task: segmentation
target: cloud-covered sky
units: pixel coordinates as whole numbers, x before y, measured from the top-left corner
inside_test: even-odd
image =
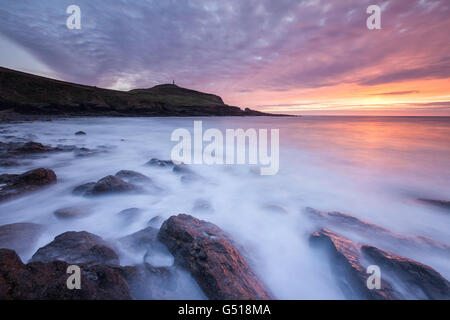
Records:
[[[446,0],[180,0],[2,0],[0,11],[0,65],[74,82],[124,90],[149,87],[174,80],[182,86],[220,94],[227,103],[244,107],[249,106],[264,110],[305,114],[312,113],[450,114],[450,46],[449,42],[450,20],[450,1]],[[381,30],[370,30],[366,28],[367,7],[374,4],[382,6]],[[69,30],[66,26],[66,7],[76,3],[81,9],[81,30]]]

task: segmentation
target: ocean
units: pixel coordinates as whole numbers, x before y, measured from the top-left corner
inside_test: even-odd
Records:
[[[182,212],[215,224],[227,232],[250,252],[252,267],[278,299],[345,299],[333,275],[333,264],[320,252],[309,244],[309,236],[318,228],[304,212],[308,206],[323,211],[339,211],[378,225],[403,236],[423,236],[450,246],[449,212],[417,201],[421,198],[450,200],[450,117],[330,117],[306,116],[301,117],[145,118],[75,118],[0,124],[0,138],[2,142],[21,141],[34,141],[50,145],[74,145],[102,151],[86,157],[78,157],[72,152],[48,153],[41,157],[26,158],[19,167],[0,167],[0,173],[20,173],[39,167],[54,169],[59,182],[50,188],[0,204],[0,225],[18,222],[34,222],[46,225],[48,229],[34,249],[42,247],[59,234],[68,231],[89,231],[111,241],[145,228],[152,217],[160,216],[164,219]],[[189,166],[201,179],[186,182],[171,171],[145,165],[152,157],[167,161],[175,144],[170,138],[173,131],[181,127],[192,131],[194,120],[202,122],[204,128],[215,128],[223,132],[227,129],[279,129],[279,171],[274,175],[261,176],[257,170],[259,165],[217,165],[195,164]],[[134,170],[149,176],[162,191],[154,194],[119,195],[103,197],[82,197],[71,194],[74,187],[84,183],[98,180],[120,170]],[[407,257],[428,265],[450,280],[450,256],[426,250],[408,250],[394,243],[386,244],[373,237],[346,233],[348,237]],[[94,214],[81,219],[61,220],[54,215],[55,210],[65,207],[85,205],[94,208]],[[174,299],[203,299],[203,295],[189,275],[180,271],[183,287]],[[121,265],[138,264],[149,258],[141,253],[120,250]],[[143,213],[134,221],[126,221],[117,214],[126,208],[141,208]],[[151,260],[162,265],[173,262],[168,253],[160,252]],[[87,135],[78,136],[73,134],[81,129]],[[26,262],[31,256],[21,256]]]

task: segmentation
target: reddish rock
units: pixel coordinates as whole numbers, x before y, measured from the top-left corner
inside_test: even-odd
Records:
[[[16,197],[22,195],[41,189],[44,187],[54,184],[57,180],[55,173],[49,169],[40,168],[38,169],[34,169],[19,175],[8,175],[7,179],[9,179],[5,186],[0,188],[0,201],[11,199]]]
[[[409,292],[423,292],[427,299],[450,300],[450,283],[436,271],[430,267],[413,260],[384,251],[372,246],[362,245],[361,250],[372,262],[380,267],[384,271],[390,271],[407,286]]]
[[[101,195],[115,193],[135,192],[139,190],[139,188],[132,184],[128,183],[117,177],[110,175],[99,180],[92,189],[91,194],[94,195]]]
[[[41,248],[33,255],[31,261],[51,262],[52,261],[59,260],[67,262],[71,264],[81,264],[81,263],[89,265],[102,264],[119,264],[119,259],[115,251],[108,246],[101,237],[95,235],[84,231],[80,232],[66,232],[56,237],[52,242]]]
[[[31,253],[30,250],[32,250],[37,241],[44,231],[44,227],[42,225],[31,223],[14,223],[0,226],[0,248],[5,248],[13,250],[17,252],[21,255],[25,255]]]
[[[174,255],[176,263],[180,265],[189,271],[207,296],[211,299],[241,299],[245,300],[254,299],[272,299],[271,295],[257,276],[252,270],[241,253],[234,245],[230,237],[214,224],[199,220],[189,215],[181,214],[177,216],[173,216],[164,222],[158,234],[158,239],[167,246],[170,252]]]
[[[348,299],[364,299],[387,300],[402,298],[391,288],[393,287],[386,281],[382,279],[381,289],[376,289],[370,290],[367,286],[367,280],[369,276],[361,263],[360,245],[338,234],[326,229],[321,229],[320,231],[313,233],[310,239],[312,245],[322,247],[329,251],[330,263],[336,276],[339,286]]]
[[[321,211],[311,208],[306,208],[304,212],[313,220],[317,223],[318,227],[327,227],[339,230],[356,232],[367,238],[375,238],[380,241],[386,246],[392,249],[401,246],[410,249],[415,249],[420,248],[424,250],[433,250],[439,254],[450,254],[450,246],[422,236],[413,237],[400,235],[380,226],[344,213],[338,212],[327,212]]]
[[[61,261],[55,261],[47,263],[37,262],[31,262],[25,266],[15,252],[7,249],[0,249],[0,300],[35,300],[39,299],[48,300],[128,300],[132,298],[126,281],[118,270],[112,267],[104,265],[88,266],[80,264],[81,271],[81,290],[69,290],[67,287],[67,279],[71,275],[67,274],[68,263]]]

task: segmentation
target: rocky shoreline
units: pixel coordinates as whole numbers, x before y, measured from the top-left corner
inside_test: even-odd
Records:
[[[173,297],[182,286],[177,275],[180,270],[189,274],[208,299],[245,300],[277,299],[253,268],[251,253],[218,226],[188,214],[177,214],[165,220],[156,214],[149,222],[148,227],[124,237],[106,240],[90,232],[69,230],[57,236],[50,242],[33,252],[46,226],[24,221],[0,226],[0,299],[163,299]],[[350,299],[371,299],[384,300],[407,299],[450,299],[450,283],[433,268],[414,260],[389,251],[392,249],[429,250],[446,255],[450,254],[450,246],[424,237],[403,236],[377,225],[340,212],[326,212],[306,207],[301,213],[310,219],[315,229],[308,237],[310,245],[316,250],[325,253],[343,294]],[[72,193],[76,196],[90,199],[108,196],[132,194],[159,194],[163,188],[150,177],[139,172],[119,169],[116,173],[74,187]],[[5,202],[52,187],[58,183],[55,171],[47,168],[38,168],[22,173],[0,175],[0,202]],[[31,141],[0,143],[0,160],[13,162],[29,157],[58,152],[80,152],[80,148],[62,145],[53,147]],[[146,165],[170,172],[184,183],[190,183],[198,175],[187,166],[153,158]],[[55,218],[69,221],[93,215],[96,208],[67,206],[54,211]],[[372,290],[367,287],[366,282],[369,276],[365,269],[371,264],[379,265],[387,276],[382,280],[380,289]],[[69,290],[66,285],[68,265],[78,265],[82,271],[82,288],[78,290]],[[143,254],[142,263],[135,265],[121,265],[120,250],[127,250]],[[140,215],[140,209],[131,207],[116,214],[122,218],[131,221]],[[162,252],[167,265],[154,265],[151,257]],[[368,241],[356,241],[341,234],[349,232],[358,235]],[[33,253],[29,261],[22,261],[20,257]],[[401,279],[404,287],[399,287],[392,279]],[[437,201],[437,207],[446,206],[447,201]],[[436,207],[436,202],[419,200]],[[201,203],[200,207],[209,209],[209,204]],[[374,240],[383,247],[371,245]],[[83,150],[87,154],[96,150]]]

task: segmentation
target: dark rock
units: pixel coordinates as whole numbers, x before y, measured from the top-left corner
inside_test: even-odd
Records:
[[[83,131],[79,131],[74,134],[79,136],[81,135],[85,135],[87,134]]]
[[[271,295],[252,270],[243,256],[233,244],[230,237],[214,224],[199,220],[189,215],[181,214],[177,216],[173,216],[164,222],[158,234],[158,239],[166,245],[175,258],[175,262],[189,271],[207,296],[211,299],[272,299]]]
[[[78,264],[83,263],[88,265],[103,264],[119,264],[119,259],[116,253],[104,242],[102,238],[93,234],[83,231],[81,232],[66,232],[56,237],[52,242],[41,248],[33,255],[31,261],[52,262],[50,261],[61,260],[71,264]]]
[[[152,179],[138,172],[129,170],[120,170],[122,171],[117,172],[115,176],[123,180],[128,183],[151,183]]]
[[[377,300],[394,299],[402,298],[396,294],[389,283],[382,279],[381,282],[381,288],[370,290],[367,286],[367,280],[369,276],[361,263],[360,246],[352,241],[338,234],[326,229],[321,229],[320,231],[313,233],[310,239],[312,245],[323,247],[329,251],[330,255],[330,263],[333,267],[339,286],[348,299],[375,299]]]
[[[88,216],[92,214],[92,212],[88,207],[82,206],[75,206],[73,207],[68,207],[59,209],[54,212],[55,216],[61,219],[72,219],[83,218]]]
[[[427,204],[444,209],[449,210],[450,210],[450,201],[441,200],[433,199],[418,199],[418,201]]]
[[[365,237],[375,238],[380,241],[385,245],[393,249],[395,247],[402,246],[408,249],[414,249],[421,248],[427,250],[433,250],[440,254],[450,254],[450,247],[447,245],[422,236],[412,237],[408,237],[400,235],[380,226],[344,213],[338,212],[325,212],[310,208],[306,208],[305,213],[312,219],[317,222],[319,227],[331,227],[339,230],[357,232]]]
[[[130,294],[127,282],[117,270],[109,266],[101,265],[92,266],[80,265],[81,271],[81,290],[69,290],[67,287],[67,280],[69,276],[67,273],[68,263],[61,261],[53,261],[48,263],[36,262],[31,262],[25,266],[15,252],[7,249],[0,249],[0,300],[35,300],[40,299],[51,300],[128,300],[132,298]]]
[[[146,165],[158,167],[164,168],[165,167],[173,167],[175,164],[170,160],[161,160],[154,158],[152,159],[146,163]]]
[[[13,250],[17,252],[21,255],[25,255],[30,253],[39,238],[42,234],[45,228],[41,225],[32,223],[14,223],[0,226],[0,248],[5,248]]]
[[[81,195],[93,193],[91,192],[96,184],[95,182],[90,182],[76,187],[72,192],[75,195]]]
[[[385,272],[387,270],[395,274],[407,288],[409,293],[417,292],[416,288],[423,292],[428,299],[450,300],[450,283],[435,270],[428,266],[407,258],[384,251],[372,246],[363,245],[360,250]]]
[[[47,186],[54,184],[57,180],[55,173],[49,169],[40,168],[38,169],[31,170],[19,175],[9,175],[4,179],[8,180],[5,186],[0,187],[0,201],[3,201],[9,199],[35,191]]]
[[[94,195],[99,195],[115,193],[135,192],[139,190],[135,185],[128,183],[117,177],[109,175],[103,178],[98,181],[92,189],[91,194]]]

